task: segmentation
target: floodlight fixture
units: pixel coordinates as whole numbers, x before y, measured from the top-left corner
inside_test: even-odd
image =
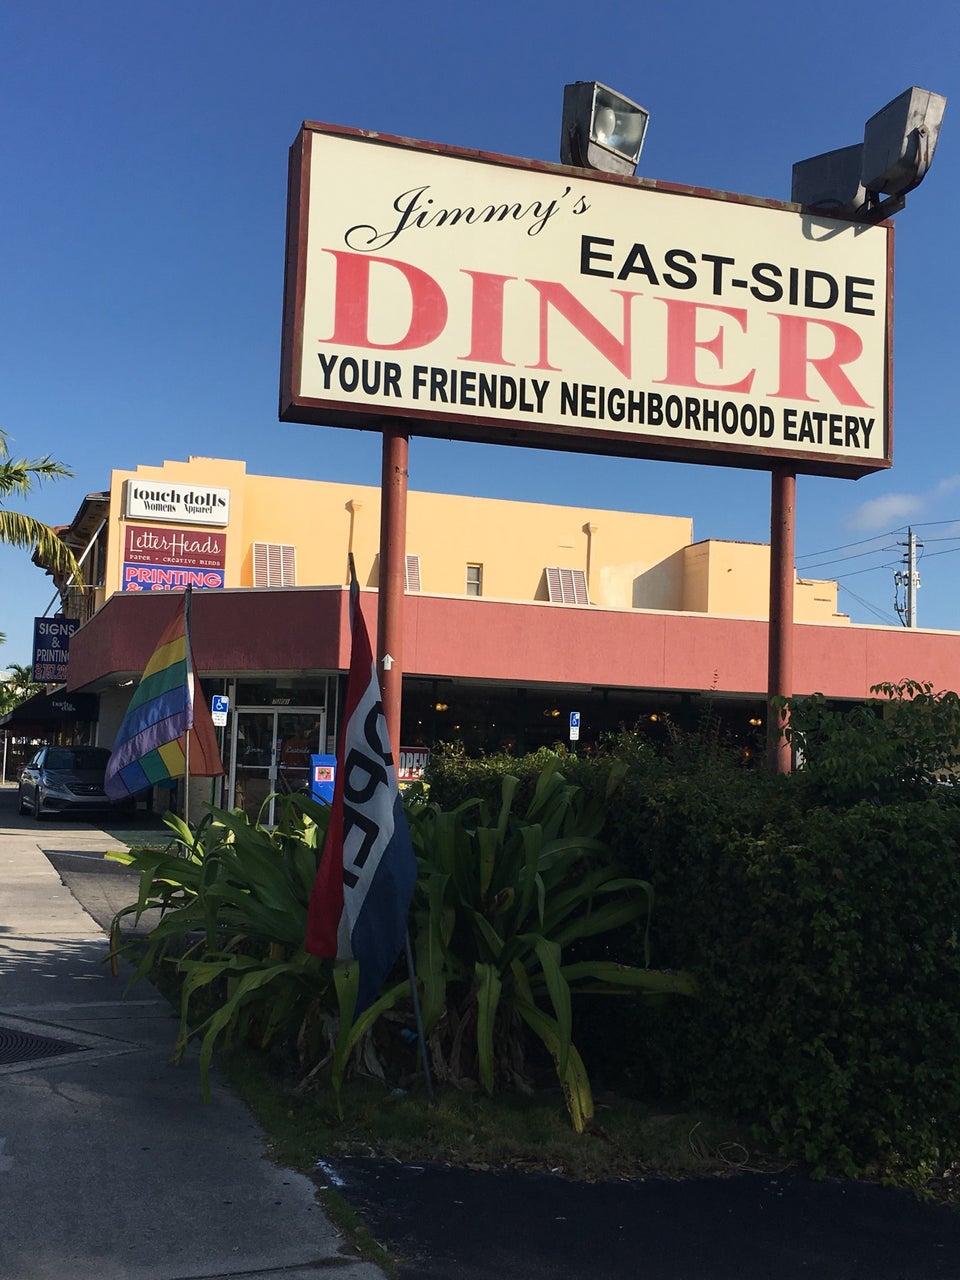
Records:
[[[564,95],[560,155],[561,163],[617,174],[634,175],[637,166],[650,113],[629,99],[598,82],[577,82],[564,87]]]
[[[864,132],[863,181],[867,191],[895,195],[904,195],[920,184],[930,167],[938,140],[946,103],[945,97],[913,86],[885,106],[867,121]]]
[[[802,161],[793,166],[792,199],[809,212],[871,224],[904,208],[906,194],[920,184],[930,167],[937,144],[946,103],[944,96],[913,86],[893,100],[866,122],[863,142]]]

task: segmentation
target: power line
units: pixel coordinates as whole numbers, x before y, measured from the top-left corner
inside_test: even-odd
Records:
[[[908,526],[902,526],[900,528],[876,535],[870,538],[864,539],[813,553],[807,553],[796,558],[801,559],[814,558],[850,548],[864,545],[869,542],[875,542],[885,538],[895,537],[897,533],[903,532]]]
[[[847,574],[840,575],[836,575],[835,580],[839,583],[845,578],[862,575],[864,573],[868,573],[890,568],[896,568],[900,563],[900,561],[893,561],[863,569],[858,570],[854,570]]]
[[[856,594],[853,590],[846,586],[841,586],[841,589],[862,607],[866,609],[870,612],[882,622],[891,625],[896,625],[896,621],[891,614],[883,612],[868,601]]]
[[[804,565],[804,573],[817,569],[827,567],[833,564],[839,564],[846,563],[852,560],[876,554],[882,554],[890,551],[895,550],[895,546],[885,545],[886,546],[874,548],[869,551],[856,553],[850,556],[843,557],[833,560],[820,561],[812,565]]]
[[[939,556],[956,553],[956,552],[960,551],[960,546],[945,549],[940,551],[928,553],[925,558],[933,558]]]
[[[894,537],[901,533],[905,532],[911,527],[915,529],[953,525],[960,526],[960,516],[950,519],[921,522],[909,526],[905,525],[871,537],[810,553],[805,553],[796,557],[797,562],[813,559],[817,560],[822,556],[830,555],[837,551],[841,551]],[[838,561],[826,563],[839,563],[853,557],[841,557]],[[878,552],[891,549],[890,547],[875,548]],[[927,541],[952,540],[931,538]],[[869,552],[864,552],[857,555],[869,554]],[[960,540],[960,533],[956,537]]]

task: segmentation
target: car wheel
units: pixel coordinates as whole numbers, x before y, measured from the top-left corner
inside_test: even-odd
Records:
[[[32,815],[36,821],[42,821],[44,816],[41,810],[41,801],[40,788],[37,787],[34,793],[32,811]]]
[[[18,812],[21,816],[28,812],[28,807],[24,799],[22,784],[18,790]]]

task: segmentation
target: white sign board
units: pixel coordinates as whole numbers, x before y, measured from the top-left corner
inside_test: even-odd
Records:
[[[211,716],[212,722],[215,727],[225,727],[227,723],[229,708],[229,697],[221,695],[213,695],[211,701]]]
[[[858,475],[889,465],[891,455],[889,386],[892,291],[892,229],[806,216],[794,205],[674,187],[306,124],[292,152],[281,406],[283,420],[377,427],[385,417],[409,419],[415,431],[483,441],[766,467],[786,458],[799,470]]]
[[[569,737],[570,741],[578,741],[580,732],[580,712],[575,711],[570,713],[569,722]]]
[[[126,483],[125,517],[154,522],[174,522],[184,524],[226,526],[229,522],[230,489],[201,484],[195,485],[176,483],[165,480],[129,479]]]

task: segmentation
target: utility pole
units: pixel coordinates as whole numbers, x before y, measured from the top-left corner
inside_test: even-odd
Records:
[[[899,593],[895,601],[895,609],[906,627],[917,627],[917,603],[916,594],[921,584],[917,570],[917,551],[923,547],[923,543],[918,541],[912,528],[908,527],[908,542],[898,544],[907,548],[903,558],[906,569],[895,573],[895,586],[905,588],[905,608],[900,607]]]

